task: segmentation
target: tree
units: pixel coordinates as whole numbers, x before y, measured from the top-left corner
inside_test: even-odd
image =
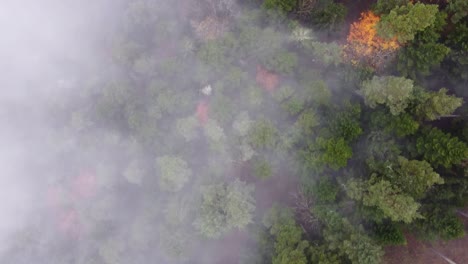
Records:
[[[404,48],[398,55],[398,61],[397,68],[400,73],[404,76],[416,77],[416,73],[420,73],[424,76],[429,74],[432,67],[439,65],[442,61],[449,53],[450,49],[444,45],[439,43],[422,43],[416,41],[417,44],[410,45]]]
[[[341,137],[339,138],[323,139],[325,138],[318,137],[316,140],[320,153],[321,153],[319,159],[320,163],[328,165],[331,169],[337,170],[347,165],[347,161],[352,157],[352,150],[350,146],[346,143],[345,139]]]
[[[301,112],[304,108],[304,103],[305,105],[304,98],[299,98],[296,96],[292,96],[292,97],[288,99],[281,104],[281,107],[291,115],[295,115]]]
[[[389,14],[383,15],[380,21],[377,25],[377,31],[380,36],[389,39],[396,37],[400,43],[405,43],[414,39],[416,33],[432,25],[435,21],[438,10],[438,5],[427,5],[420,3],[414,4],[410,3],[404,6],[398,6],[391,10]]]
[[[366,103],[369,107],[374,108],[380,104],[385,104],[393,115],[398,115],[406,109],[412,96],[414,86],[412,80],[401,77],[389,76],[385,76],[379,77],[375,76],[370,80],[364,81],[361,87],[360,91],[364,98]]]
[[[322,80],[318,80],[314,79],[315,80],[305,81],[303,85],[305,87],[304,91],[304,95],[303,95],[307,102],[311,102],[316,105],[321,105],[325,106],[329,104],[332,95],[330,89],[326,83],[326,82]]]
[[[311,191],[317,202],[324,203],[330,203],[335,201],[338,195],[339,190],[339,186],[332,182],[329,177],[321,177],[313,186]]]
[[[234,182],[229,183],[213,184],[202,187],[201,193],[202,195],[202,201],[197,218],[194,223],[195,228],[204,236],[210,238],[216,238],[234,228],[243,228],[252,221],[253,213],[255,209],[255,202],[252,196],[254,187],[236,179]]]
[[[389,13],[391,10],[399,6],[403,6],[408,4],[411,1],[409,0],[377,0],[377,1],[372,8],[372,9],[375,13],[380,15]]]
[[[307,241],[302,239],[303,231],[295,222],[293,213],[290,209],[274,206],[263,219],[263,223],[273,237],[274,243],[274,254],[272,258],[272,264],[307,264],[308,262],[306,252],[310,244]]]
[[[254,174],[257,178],[264,179],[270,178],[272,175],[272,168],[271,164],[267,161],[263,159],[256,159],[254,162],[253,166],[253,170]]]
[[[278,139],[278,132],[276,128],[270,121],[265,120],[261,120],[254,123],[251,128],[249,132],[249,141],[254,148],[272,148],[276,146]]]
[[[344,61],[342,55],[343,51],[343,47],[335,42],[323,42],[313,41],[308,43],[312,51],[315,58],[316,58],[326,66],[332,65],[337,66]]]
[[[439,42],[440,34],[446,24],[447,13],[441,12],[437,12],[435,20],[433,24],[422,31],[417,33],[414,40],[402,49],[398,55],[397,69],[404,76],[410,76],[414,79],[418,73],[424,76],[429,75],[431,68],[438,66],[442,61],[450,52],[450,48]]]
[[[232,124],[232,127],[237,134],[241,136],[245,136],[247,135],[252,124],[253,123],[249,116],[249,115],[247,111],[243,111],[239,113]]]
[[[318,126],[319,124],[319,119],[317,115],[313,109],[309,109],[304,111],[303,111],[298,118],[298,119],[295,124],[304,134],[304,135],[309,136],[313,134],[314,128]]]
[[[452,95],[447,95],[447,89],[443,88],[436,92],[432,92],[424,93],[422,98],[418,99],[423,102],[417,105],[415,110],[417,115],[422,119],[431,121],[436,120],[446,115],[450,115],[458,108],[463,105],[463,99],[456,97]]]
[[[359,104],[355,104],[353,105],[349,104],[341,111],[333,111],[328,119],[329,121],[329,129],[333,137],[340,137],[344,138],[346,142],[350,142],[356,139],[360,135],[362,134],[362,129],[360,126],[360,122],[361,109]]]
[[[225,140],[226,136],[225,137],[224,129],[220,126],[218,124],[215,120],[211,119],[206,123],[206,126],[204,126],[204,132],[207,138],[211,143],[215,145],[215,146],[220,144]]]
[[[440,238],[447,240],[455,239],[463,237],[465,234],[463,222],[459,219],[453,209],[450,209],[445,206],[441,207],[441,205],[430,205],[422,212],[423,218],[415,222],[414,225],[419,234],[425,239],[430,240],[434,240]]]
[[[361,14],[360,20],[352,24],[347,39],[347,43],[344,48],[345,56],[352,64],[358,64],[362,62],[365,66],[370,66],[374,68],[378,68],[384,66],[385,62],[392,58],[395,53],[400,47],[400,46],[396,38],[390,39],[386,39],[382,38],[377,35],[376,26],[380,20],[380,17],[369,11]]]
[[[393,221],[402,221],[406,223],[410,223],[414,220],[421,217],[418,211],[420,206],[412,197],[402,192],[399,188],[392,185],[388,180],[378,179],[374,175],[369,181],[355,180],[355,179],[348,181],[346,191],[349,197],[360,202],[365,206],[375,207],[382,211],[382,213]]]
[[[275,10],[286,13],[293,11],[297,4],[297,0],[266,0],[264,1],[263,2],[262,7],[268,10]]]
[[[464,18],[468,16],[468,2],[463,0],[449,0],[449,3],[446,10],[452,13],[451,19],[452,23],[456,24],[457,23]]]
[[[351,224],[347,219],[342,217],[336,212],[332,210],[326,209],[323,211],[320,209],[316,212],[325,226],[323,232],[323,236],[327,246],[330,251],[339,253],[337,254],[348,259],[350,263],[357,264],[375,264],[380,263],[383,253],[382,248],[373,241],[368,235],[364,233],[362,226],[357,227]]]
[[[453,165],[459,164],[468,157],[468,148],[467,144],[455,137],[443,132],[436,128],[425,128],[422,132],[421,136],[417,138],[416,145],[417,153],[434,166],[438,166],[440,165],[446,168],[450,168]]]
[[[419,123],[415,120],[413,118],[410,114],[406,113],[402,113],[397,116],[392,115],[386,111],[382,110],[378,110],[371,113],[371,125],[372,129],[381,130],[387,133],[395,133],[399,137],[404,137],[416,133],[419,127]]]
[[[297,66],[298,62],[298,58],[296,54],[292,52],[281,50],[280,50],[262,60],[264,65],[268,70],[279,73],[288,74],[292,73],[293,71]]]
[[[382,223],[378,223],[374,225],[373,230],[375,233],[376,239],[380,244],[384,246],[391,245],[406,245],[406,239],[401,229],[395,224],[391,222],[387,221],[386,221]]]
[[[197,53],[197,55],[201,61],[208,65],[218,69],[222,68],[227,65],[229,65],[228,59],[226,55],[227,49],[220,40],[209,40],[201,46]]]
[[[336,3],[332,1],[319,1],[319,4],[315,7],[311,13],[310,17],[312,24],[321,29],[333,30],[337,30],[341,28],[343,22],[344,22],[347,12],[346,6],[340,3]]]
[[[448,34],[446,44],[452,49],[448,56],[447,66],[449,66],[449,70],[455,78],[455,80],[459,79],[464,80],[468,80],[468,23],[457,23],[453,31]]]
[[[161,189],[167,191],[176,192],[182,189],[192,175],[192,171],[190,170],[186,161],[178,157],[174,156],[162,156],[156,159],[156,164],[160,172],[160,176],[159,181]]]
[[[412,196],[413,198],[418,199],[423,198],[428,189],[432,187],[435,184],[443,184],[444,180],[440,176],[439,174],[435,172],[429,163],[425,161],[409,160],[401,156],[398,159],[398,166],[393,172],[386,176],[392,183],[401,188],[403,192]]]
[[[311,246],[309,250],[310,254],[310,263],[325,264],[339,264],[343,263],[343,260],[336,251],[329,250],[326,245],[314,246],[315,245]]]
[[[395,160],[401,152],[399,144],[391,137],[386,133],[379,131],[372,131],[366,138],[364,142],[365,146],[366,154],[369,158],[367,161],[367,163],[377,160],[378,161],[383,161],[381,160],[388,161]]]
[[[177,119],[175,124],[177,133],[183,137],[186,141],[190,141],[196,138],[198,134],[196,128],[197,130],[198,124],[197,119],[193,116],[189,116],[189,117]]]

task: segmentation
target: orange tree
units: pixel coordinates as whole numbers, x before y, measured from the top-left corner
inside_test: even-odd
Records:
[[[385,62],[392,58],[396,53],[400,46],[396,38],[388,39],[383,39],[377,35],[376,26],[380,19],[381,18],[373,13],[373,12],[370,11],[362,13],[359,21],[352,23],[349,34],[347,38],[347,43],[344,48],[345,53],[344,54],[345,58],[353,64],[362,64],[370,66],[377,69],[383,66]]]

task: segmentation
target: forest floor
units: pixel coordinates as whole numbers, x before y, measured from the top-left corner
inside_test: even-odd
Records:
[[[405,246],[391,246],[386,248],[385,252],[384,263],[387,264],[445,264],[449,263],[433,250],[437,251],[452,261],[458,264],[468,263],[468,235],[460,239],[449,241],[438,241],[430,243],[418,241],[413,235],[408,235],[406,236],[408,244]],[[464,223],[466,232],[468,233],[468,219],[464,217],[460,216]],[[464,212],[468,212],[468,208],[465,208]]]

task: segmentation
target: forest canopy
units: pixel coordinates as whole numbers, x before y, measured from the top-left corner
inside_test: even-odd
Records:
[[[94,67],[80,73],[80,64],[54,68],[58,76],[67,74],[74,77],[75,87],[65,97],[50,98],[44,111],[51,125],[44,129],[42,144],[50,160],[38,156],[37,167],[45,173],[44,189],[38,200],[44,209],[33,218],[39,219],[15,233],[0,259],[0,263],[47,263],[106,264],[129,263],[259,263],[288,264],[333,263],[371,264],[385,262],[389,246],[464,238],[464,211],[468,204],[468,92],[468,18],[466,1],[384,1],[281,0],[119,0],[118,9],[97,42],[105,67]]]

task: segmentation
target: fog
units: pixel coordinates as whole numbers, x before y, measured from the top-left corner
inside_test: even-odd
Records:
[[[200,198],[199,189],[211,182],[248,178],[242,161],[255,154],[250,148],[243,149],[239,160],[239,150],[228,150],[237,139],[225,137],[218,121],[206,121],[202,114],[198,118],[214,130],[197,129],[187,142],[171,130],[175,121],[170,118],[192,116],[186,111],[179,114],[177,109],[169,110],[169,122],[151,117],[146,121],[135,119],[136,125],[129,130],[110,119],[119,113],[97,118],[100,105],[96,97],[104,95],[117,101],[132,126],[130,110],[144,108],[144,95],[140,95],[138,85],[148,85],[148,80],[163,79],[163,84],[172,81],[177,84],[171,90],[184,95],[170,93],[155,104],[178,104],[193,111],[207,107],[210,96],[203,95],[202,88],[210,85],[214,96],[222,93],[221,72],[210,72],[210,66],[192,54],[206,39],[218,38],[218,32],[204,29],[203,14],[213,12],[227,22],[239,18],[242,7],[232,1],[143,1],[3,0],[0,4],[0,64],[1,106],[0,158],[2,170],[0,181],[3,190],[0,195],[0,231],[2,263],[229,263],[245,253],[242,248],[255,240],[244,231],[234,229],[216,240],[210,241],[194,232],[191,218],[198,214],[195,208]],[[284,159],[285,153],[266,154],[269,161],[274,162],[278,176],[257,187],[255,223],[261,222],[262,214],[276,201],[288,202],[298,180],[286,177],[290,159]],[[153,163],[156,158],[172,153],[183,155],[189,164],[194,179],[178,194],[154,188],[158,183]],[[135,58],[132,50],[127,54],[126,46],[145,39],[153,29],[167,34],[157,35],[147,57]],[[179,54],[176,49],[189,53],[181,58],[184,74],[178,76],[169,72],[154,72],[158,63]],[[234,114],[249,111],[251,107],[241,93],[236,96],[222,97],[218,103],[218,112],[227,103]],[[284,29],[269,39],[260,39],[258,44],[266,47],[251,47],[261,53],[267,53],[276,48],[274,41],[288,42],[291,34]],[[260,69],[247,57],[231,63],[245,67],[245,74]],[[280,109],[266,106],[262,115],[250,117],[262,121],[263,115],[282,116]],[[199,31],[196,43],[183,37],[191,30]],[[192,95],[191,101],[179,101],[179,97]],[[136,105],[127,106],[123,100],[136,100]],[[290,126],[279,118],[276,123],[281,127]],[[285,78],[284,83],[296,84],[296,80]],[[229,112],[216,115],[220,119],[229,116]],[[141,125],[147,130],[131,132]],[[234,134],[228,126],[224,133]],[[325,79],[328,73],[324,71],[321,77]],[[335,82],[332,75],[327,82]],[[154,140],[151,133],[159,135]],[[120,58],[119,47],[123,50]]]
[[[265,213],[276,203],[293,207],[305,173],[310,184],[315,184],[323,172],[300,165],[310,160],[302,152],[316,135],[328,134],[335,112],[350,112],[350,122],[359,122],[347,105],[350,100],[362,100],[356,91],[359,80],[341,67],[341,43],[329,45],[328,41],[345,37],[348,28],[341,24],[338,30],[309,30],[277,14],[252,11],[255,1],[206,0],[1,0],[0,6],[0,163],[2,170],[0,178],[0,263],[75,264],[163,263],[200,264],[261,263],[248,258],[257,251],[257,234]],[[357,146],[366,145],[369,139],[361,137]],[[345,106],[327,108],[330,102]],[[363,155],[360,149],[353,149],[355,156]]]
[[[16,232],[38,221],[44,209],[44,189],[50,179],[46,168],[55,157],[47,143],[47,134],[52,128],[48,111],[51,105],[65,100],[76,87],[72,85],[81,73],[102,66],[97,48],[105,31],[109,32],[111,24],[104,25],[105,18],[111,16],[104,8],[112,8],[107,1],[15,1],[5,0],[0,3],[0,29],[2,33],[0,40],[0,68],[2,72],[0,79],[0,102],[1,106],[0,117],[2,124],[0,140],[3,147],[0,152],[0,160],[3,170],[0,180],[3,188],[0,205],[1,210],[0,233],[2,251],[9,246],[5,240]]]

